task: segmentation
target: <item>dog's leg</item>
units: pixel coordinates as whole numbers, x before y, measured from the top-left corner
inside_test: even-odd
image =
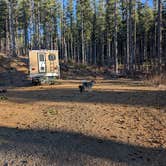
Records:
[[[84,89],[84,87],[80,85],[79,87],[80,93],[83,93]]]

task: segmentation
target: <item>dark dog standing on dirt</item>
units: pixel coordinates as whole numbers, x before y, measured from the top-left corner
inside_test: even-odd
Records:
[[[0,93],[7,93],[7,89],[3,89],[1,90],[0,88]]]
[[[93,80],[89,82],[85,81],[82,82],[82,85],[79,85],[79,87],[80,93],[84,93],[82,92],[87,91],[92,90],[92,89],[94,85],[95,81],[94,82]]]

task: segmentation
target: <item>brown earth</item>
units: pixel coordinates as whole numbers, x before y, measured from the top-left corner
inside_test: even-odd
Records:
[[[82,82],[78,80],[59,80],[57,85],[47,86],[39,86],[33,87],[24,85],[29,85],[27,78],[27,58],[21,57],[14,60],[9,59],[4,56],[0,56],[0,65],[0,89],[7,85],[8,92],[4,94],[0,93],[0,166],[56,166],[166,166],[166,90],[165,86],[154,87],[145,85],[142,81],[135,81],[127,79],[103,80],[99,79],[100,75],[96,78],[96,83],[92,92],[88,92],[80,94],[78,90],[78,85]],[[87,71],[86,75],[77,79],[84,79],[91,71]],[[63,71],[66,78],[67,79],[68,71]],[[69,76],[76,77],[76,75],[70,73]]]
[[[110,80],[104,81],[98,80],[93,91],[80,94],[78,90],[79,81],[59,81],[59,85],[49,86],[28,87],[10,88],[6,94],[7,98],[0,101],[0,165],[41,165],[45,166],[50,165],[64,165],[68,166],[87,165],[96,165],[103,166],[107,165],[134,166],[165,166],[166,162],[166,93],[165,89],[144,86],[141,82],[121,79],[112,81]]]
[[[0,53],[0,88],[4,86],[24,86],[29,84],[28,75],[28,58],[24,56],[16,57],[9,57],[5,55]]]

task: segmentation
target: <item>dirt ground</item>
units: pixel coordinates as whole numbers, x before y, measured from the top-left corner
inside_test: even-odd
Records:
[[[9,88],[7,93],[5,94],[6,98],[0,100],[0,165],[5,166],[21,166],[25,165],[30,166],[104,166],[166,166],[166,89],[163,87],[151,87],[145,86],[142,82],[138,81],[126,80],[122,79],[120,80],[108,80],[106,81],[98,80],[92,92],[88,92],[80,94],[77,88],[80,82],[75,80],[67,81],[60,81],[58,85],[46,86],[27,87]]]

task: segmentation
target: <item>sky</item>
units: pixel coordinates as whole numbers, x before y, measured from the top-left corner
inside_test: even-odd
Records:
[[[153,7],[153,0],[140,0],[144,3],[147,1],[150,7]],[[74,0],[74,10],[76,13],[76,0]],[[65,6],[67,2],[67,1],[68,0],[64,0]]]
[[[147,1],[148,1],[149,6],[153,6],[153,0],[143,0],[141,1],[144,3]],[[67,0],[64,0],[65,4]],[[74,3],[75,5],[76,3],[75,4],[76,0],[75,0]]]
[[[151,6],[153,6],[153,0],[142,0],[143,4],[144,3],[147,1],[149,2],[147,3]]]
[[[153,0],[148,0],[148,3],[150,6],[153,6]],[[145,1],[147,1],[147,0],[142,0],[143,3],[145,3]]]

